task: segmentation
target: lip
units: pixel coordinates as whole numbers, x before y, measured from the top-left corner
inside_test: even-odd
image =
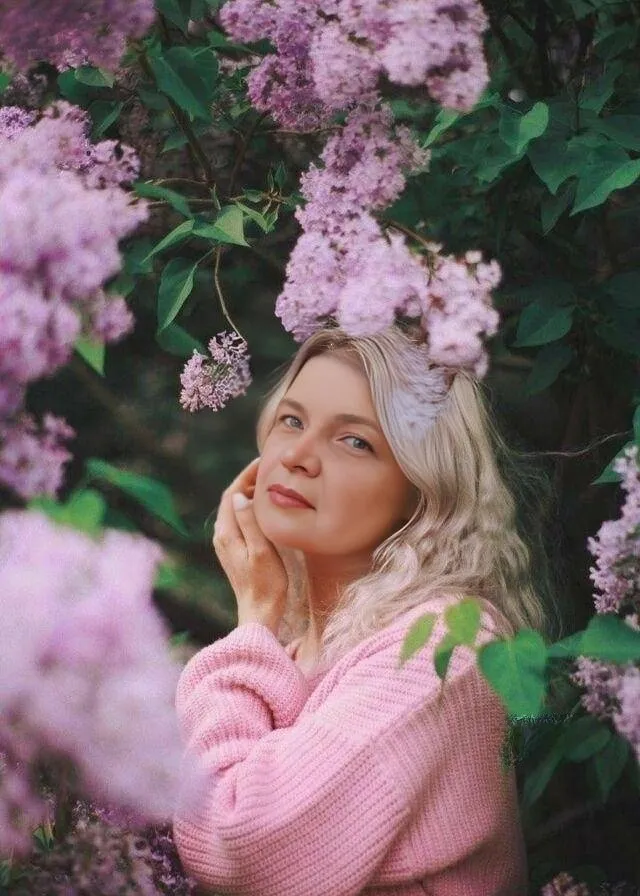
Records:
[[[268,487],[267,491],[288,500],[285,502],[277,501],[279,506],[294,506],[305,507],[313,509],[312,505],[301,495],[297,492],[291,489],[289,489],[279,484],[275,484]]]

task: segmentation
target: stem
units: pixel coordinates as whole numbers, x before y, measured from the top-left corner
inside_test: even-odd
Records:
[[[222,253],[222,246],[218,246],[215,251],[214,274],[214,281],[216,292],[224,317],[232,328],[237,332],[239,336],[247,341],[233,321],[229,313],[221,286],[219,272],[221,255]]]
[[[183,132],[194,156],[201,168],[205,178],[207,186],[211,189],[215,189],[215,179],[212,166],[201,144],[190,123],[188,118],[172,98],[164,94],[168,102],[173,116],[176,123]],[[138,55],[141,67],[147,76],[157,85],[155,77],[144,50],[139,50]]]
[[[246,133],[242,136],[240,146],[230,176],[228,192],[230,195],[233,191],[238,173],[246,155],[250,142],[258,126],[265,117],[265,113],[256,117],[249,127]]]

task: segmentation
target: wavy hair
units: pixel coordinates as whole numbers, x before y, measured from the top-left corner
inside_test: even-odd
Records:
[[[306,361],[327,351],[357,365],[367,378],[378,420],[398,464],[417,492],[417,506],[411,518],[374,550],[370,571],[345,587],[323,629],[319,663],[331,663],[368,636],[389,624],[400,614],[443,594],[481,599],[506,635],[528,626],[547,637],[551,634],[555,600],[540,527],[527,538],[521,529],[515,495],[521,498],[544,486],[540,474],[520,465],[500,434],[481,384],[469,373],[458,369],[428,368],[419,329],[397,323],[372,336],[352,337],[335,325],[319,329],[304,342],[264,400],[256,428],[259,452],[274,424],[276,408]],[[303,553],[289,549],[279,549],[291,578],[287,606],[279,638],[284,642],[303,633],[309,618],[308,589]],[[436,418],[425,406],[435,372],[445,375],[447,388]],[[422,393],[427,399],[414,399],[415,413],[411,414],[411,396]]]

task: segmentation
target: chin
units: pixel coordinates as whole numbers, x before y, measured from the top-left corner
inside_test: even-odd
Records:
[[[266,506],[259,501],[254,506],[255,517],[259,527],[267,539],[278,547],[306,551],[313,551],[313,546],[309,542],[308,534],[305,527],[293,515],[289,518],[279,513],[277,509]]]

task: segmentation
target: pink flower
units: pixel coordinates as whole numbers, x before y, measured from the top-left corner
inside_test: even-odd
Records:
[[[22,0],[18,3],[6,2],[0,4],[0,47],[4,55],[20,68],[27,68],[34,62],[47,61],[62,68],[87,62],[107,68],[116,68],[124,51],[126,37],[141,37],[151,24],[154,17],[153,0]]]
[[[209,350],[211,359],[194,350],[192,357],[186,364],[180,379],[182,387],[179,401],[185,409],[193,412],[207,407],[215,411],[220,410],[232,398],[244,395],[251,380],[246,341],[237,334],[223,331],[209,341]]]
[[[72,763],[82,792],[97,800],[132,810],[139,817],[157,822],[170,818],[180,785],[182,750],[172,703],[179,669],[169,656],[165,628],[151,601],[153,579],[161,554],[159,547],[140,536],[109,530],[97,541],[77,531],[56,526],[37,511],[11,511],[0,516],[0,589],[4,624],[0,628],[0,749],[8,756],[11,772],[26,782],[21,802],[32,800],[35,764],[55,761]],[[11,832],[7,832],[7,795],[0,791],[0,849]]]

